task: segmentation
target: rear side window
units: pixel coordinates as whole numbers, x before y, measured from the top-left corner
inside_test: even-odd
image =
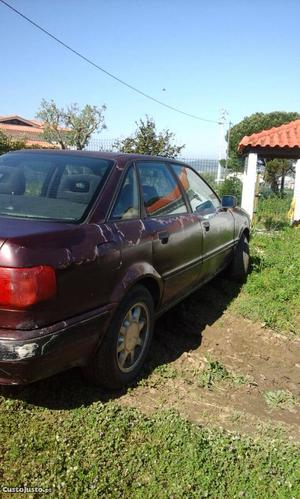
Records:
[[[112,211],[111,219],[116,220],[123,220],[134,219],[138,217],[140,213],[139,204],[139,192],[137,180],[135,171],[133,166],[129,168],[129,169],[126,175],[121,189],[119,193],[114,207]]]
[[[67,155],[35,153],[10,153],[0,157],[0,215],[16,218],[28,218],[75,222],[80,220],[88,211],[95,197],[101,188],[113,163],[104,159],[92,158],[74,154]]]
[[[168,169],[165,163],[153,162],[139,162],[137,164],[139,169],[141,181],[141,185],[145,207],[148,215],[153,217],[158,216],[173,215],[187,212],[187,208],[183,198],[178,184],[171,173]]]

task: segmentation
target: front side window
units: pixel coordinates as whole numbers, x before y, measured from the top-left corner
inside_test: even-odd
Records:
[[[119,220],[134,219],[138,217],[140,212],[139,205],[139,192],[135,169],[132,165],[128,171],[125,178],[122,186],[113,209],[111,217],[114,220]]]
[[[220,206],[220,202],[217,196],[207,184],[191,169],[185,166],[177,164],[173,164],[172,166],[186,193],[188,198],[193,212],[195,212],[205,217],[214,214]]]
[[[181,214],[188,211],[179,186],[172,174],[167,167],[165,163],[153,162],[139,162],[138,165],[141,181],[141,185],[146,212],[150,216],[160,216]]]
[[[104,159],[72,154],[24,153],[7,153],[0,157],[0,216],[15,218],[24,218],[74,222],[78,221],[83,218],[103,185],[113,162]]]

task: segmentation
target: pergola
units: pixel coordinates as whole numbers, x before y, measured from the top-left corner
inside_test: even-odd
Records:
[[[242,207],[248,212],[252,220],[254,207],[255,189],[257,174],[257,163],[258,157],[269,159],[278,158],[292,159],[296,161],[296,167],[294,193],[294,210],[293,221],[300,221],[300,119],[289,123],[247,136],[243,137],[238,146],[238,151],[246,156],[245,169],[243,182],[242,203]]]

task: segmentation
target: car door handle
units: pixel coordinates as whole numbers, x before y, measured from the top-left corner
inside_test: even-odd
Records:
[[[158,235],[160,240],[162,244],[167,244],[169,240],[169,233],[167,232],[160,232]]]
[[[205,229],[205,231],[209,231],[210,229],[210,222],[208,221],[203,221],[202,224]]]

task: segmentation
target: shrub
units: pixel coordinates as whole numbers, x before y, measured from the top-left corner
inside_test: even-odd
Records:
[[[19,139],[21,140],[14,140],[0,131],[0,155],[12,150],[16,150],[25,148],[25,140]]]
[[[242,183],[240,179],[236,177],[228,177],[230,178],[226,178],[217,188],[217,191],[220,197],[224,196],[225,195],[232,195],[237,197],[237,201],[239,205],[241,203],[242,187]]]

